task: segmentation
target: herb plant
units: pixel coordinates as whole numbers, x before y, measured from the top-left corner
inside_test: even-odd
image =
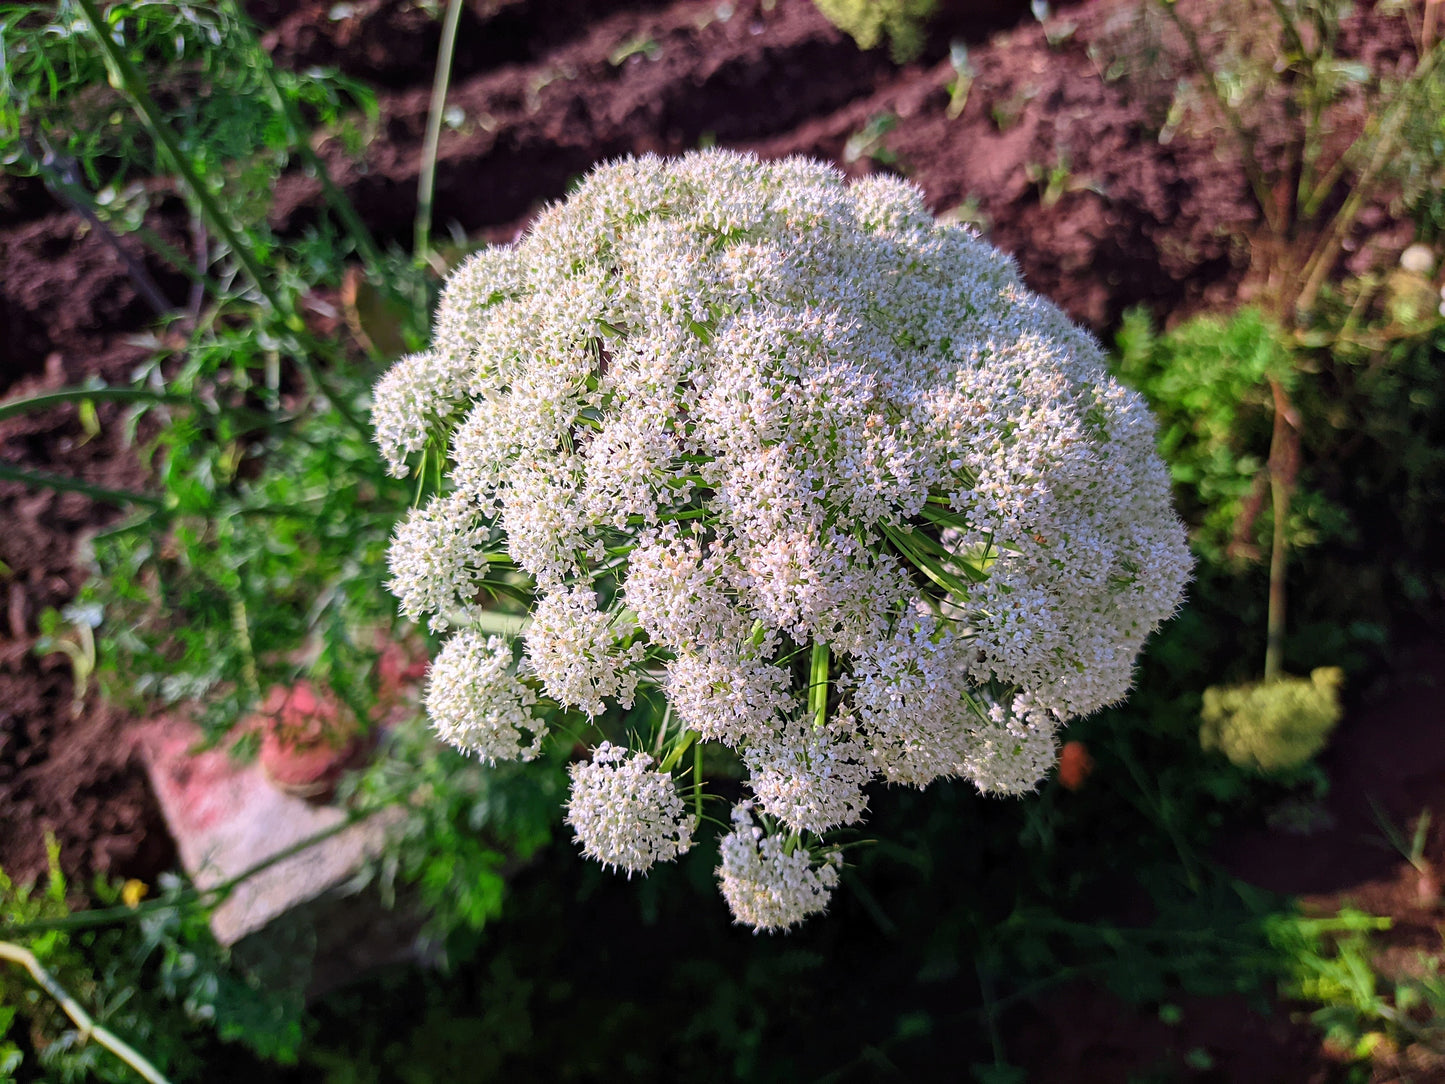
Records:
[[[444,292],[431,351],[404,358],[377,386],[373,416],[391,471],[443,478],[446,486],[402,524],[391,552],[392,586],[406,615],[452,633],[435,661],[426,706],[441,735],[490,761],[536,757],[551,730],[568,733],[657,691],[668,710],[634,735],[599,745],[590,765],[575,765],[567,816],[587,854],[633,874],[688,850],[702,807],[701,760],[689,767],[690,812],[671,775],[694,742],[718,742],[743,759],[753,797],[735,806],[719,873],[735,917],[758,929],[787,928],[827,903],[839,858],[822,833],[861,821],[871,778],[914,786],[957,775],[991,793],[1032,790],[1053,766],[1058,725],[1124,696],[1142,640],[1175,609],[1191,563],[1143,401],[1106,376],[1096,344],[1020,284],[1009,261],[964,229],[937,226],[913,187],[877,177],[846,187],[832,168],[798,159],[772,164],[721,151],[628,161],[597,171],[514,247],[486,250],[457,270]],[[522,661],[484,602],[519,595],[530,604]]]

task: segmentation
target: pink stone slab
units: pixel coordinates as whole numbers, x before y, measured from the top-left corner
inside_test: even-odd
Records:
[[[271,786],[257,762],[240,763],[221,748],[192,753],[202,739],[196,725],[174,718],[163,718],[139,728],[136,741],[185,868],[199,888],[218,885],[309,838],[335,828],[345,820],[345,811],[333,806],[316,806]],[[381,814],[342,829],[240,883],[212,913],[211,926],[218,941],[227,946],[351,878],[379,850],[389,818]]]

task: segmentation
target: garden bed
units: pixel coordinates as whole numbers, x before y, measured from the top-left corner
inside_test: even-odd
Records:
[[[1125,34],[1122,3],[1065,6],[1042,26],[1017,2],[950,6],[921,60],[899,67],[881,51],[862,53],[806,0],[504,0],[469,4],[462,23],[437,168],[435,227],[506,242],[596,161],[645,151],[672,155],[712,141],[772,157],[801,153],[835,160],[851,175],[892,168],[918,183],[934,211],[970,217],[1019,262],[1025,281],[1109,342],[1125,310],[1144,304],[1162,321],[1230,307],[1255,295],[1247,237],[1258,224],[1244,173],[1212,139],[1182,131],[1163,144],[1138,81],[1104,79],[1098,49]],[[132,743],[133,720],[91,694],[78,698],[68,657],[35,654],[42,612],[66,605],[86,577],[81,541],[117,517],[110,503],[0,480],[0,864],[18,881],[42,874],[50,831],[68,873],[154,880],[176,857]],[[1379,841],[1374,801],[1395,824],[1411,825],[1425,808],[1445,817],[1445,753],[1428,678],[1445,671],[1440,644],[1430,641],[1350,692],[1350,711],[1322,765],[1333,784],[1312,834],[1293,834],[1284,820],[1229,835],[1217,858],[1241,878],[1279,892],[1303,894],[1322,913],[1348,902],[1395,920],[1391,949],[1439,949],[1437,914],[1420,907],[1408,866]],[[96,378],[120,385],[151,351],[143,338],[154,318],[114,250],[37,182],[0,181],[0,397],[34,394]],[[248,5],[280,65],[333,65],[378,87],[379,115],[359,157],[328,140],[318,151],[381,241],[402,242],[409,233],[439,25],[417,5],[394,0],[256,2]],[[1004,1031],[1037,1080],[1116,1079],[1182,1058],[1208,1080],[1334,1080],[1311,1029],[1281,1014],[1263,1023],[1240,1001],[1188,1006],[1182,1031],[1080,992],[1053,994],[1011,1019]],[[119,405],[99,404],[96,434],[74,407],[0,421],[0,462],[74,477],[102,489],[145,489],[148,473],[122,438]],[[1343,48],[1379,70],[1397,64],[1409,41],[1400,24],[1363,6],[1347,23]],[[1392,267],[1414,232],[1383,206],[1366,210],[1348,270]],[[314,180],[293,170],[278,184],[272,224],[292,236],[316,220],[321,195]],[[957,111],[948,41],[967,39],[973,84]],[[185,212],[164,195],[153,202],[152,227],[184,244]],[[159,287],[182,308],[187,284],[153,266]],[[1436,824],[1425,857],[1445,866],[1445,835]]]

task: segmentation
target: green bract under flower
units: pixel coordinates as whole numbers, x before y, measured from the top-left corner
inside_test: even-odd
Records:
[[[1052,765],[1056,726],[1124,696],[1142,640],[1176,608],[1191,563],[1145,403],[1106,374],[1099,346],[1047,302],[1024,289],[1010,260],[965,228],[936,224],[911,184],[877,176],[849,185],[827,164],[708,151],[669,161],[649,157],[602,166],[513,246],[484,250],[453,273],[440,304],[431,351],[401,360],[377,386],[374,418],[381,448],[398,475],[418,453],[446,451],[446,490],[399,531],[392,553],[393,585],[408,615],[462,631],[477,626],[494,564],[505,559],[532,577],[536,600],[519,679],[563,706],[598,718],[645,687],[661,689],[686,734],[734,747],[752,773],[759,812],[791,840],[860,819],[870,778],[921,786],[940,776],[964,776],[989,793],[1032,789]]]

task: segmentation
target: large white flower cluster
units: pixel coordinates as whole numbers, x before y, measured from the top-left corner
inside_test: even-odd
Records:
[[[1012,262],[965,228],[936,224],[915,187],[890,177],[846,182],[829,165],[708,150],[670,161],[649,157],[602,166],[513,246],[486,249],[453,272],[442,298],[430,351],[401,360],[375,389],[377,439],[397,475],[421,454],[446,454],[448,487],[401,527],[392,550],[393,586],[407,614],[472,637],[494,577],[524,571],[536,590],[524,661],[504,676],[594,720],[632,701],[640,683],[664,691],[680,740],[720,741],[741,755],[760,814],[785,840],[746,868],[737,841],[722,871],[735,914],[797,917],[826,903],[835,867],[813,863],[805,839],[861,818],[871,778],[920,786],[942,776],[963,776],[988,793],[1032,789],[1052,766],[1058,724],[1123,697],[1144,638],[1177,607],[1191,563],[1143,400],[1107,376],[1098,344],[1020,282]],[[511,713],[517,696],[453,692],[457,663],[477,659],[476,684],[493,680],[495,652],[448,649],[439,725],[448,736],[487,735],[486,752],[523,745],[512,714],[484,724],[474,716],[491,699]],[[806,906],[738,912],[742,883],[796,865],[811,877]]]

